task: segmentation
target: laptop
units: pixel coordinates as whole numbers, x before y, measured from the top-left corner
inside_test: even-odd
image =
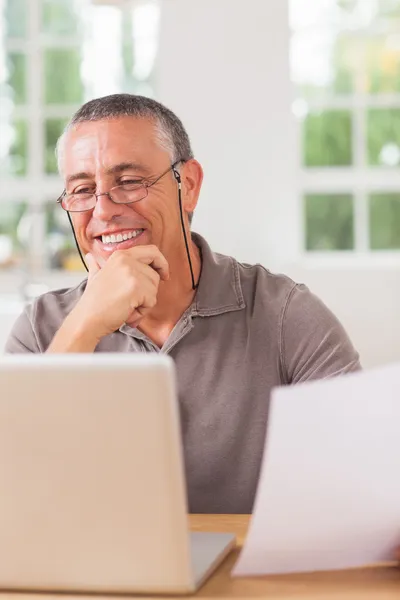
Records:
[[[235,536],[224,533],[189,533],[184,467],[174,367],[171,358],[160,354],[82,354],[78,355],[16,355],[0,357],[0,589],[109,593],[186,594],[195,592],[235,545]]]

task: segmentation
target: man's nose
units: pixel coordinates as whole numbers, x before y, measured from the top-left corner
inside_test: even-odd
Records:
[[[98,219],[104,221],[111,220],[113,217],[121,215],[123,212],[123,205],[113,202],[110,198],[109,193],[97,193],[97,199],[95,207],[93,210],[93,216]]]

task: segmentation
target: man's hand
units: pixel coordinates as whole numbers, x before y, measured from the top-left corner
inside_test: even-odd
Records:
[[[86,258],[89,270],[88,282],[84,294],[57,333],[49,349],[50,352],[92,352],[99,341],[105,336],[114,332],[125,322],[134,327],[155,306],[160,281],[169,279],[169,267],[167,261],[155,245],[139,246],[126,250],[114,252],[101,269],[93,256],[88,254]]]
[[[167,261],[156,246],[138,246],[128,250],[114,252],[101,270],[92,255],[86,255],[89,272],[88,284],[82,297],[76,308],[90,324],[99,339],[113,332],[125,323],[136,326],[149,310],[155,306],[160,280],[167,280],[169,276],[169,269]]]

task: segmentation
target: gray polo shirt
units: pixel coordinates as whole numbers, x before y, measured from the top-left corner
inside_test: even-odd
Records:
[[[203,238],[193,233],[193,238],[202,252],[202,271],[198,290],[191,306],[183,315],[161,350],[140,331],[125,325],[118,331],[102,339],[96,348],[97,352],[167,352],[176,363],[190,512],[202,513],[251,513],[260,469],[267,423],[270,393],[273,387],[343,374],[360,368],[357,354],[343,328],[327,307],[304,286],[297,284],[286,276],[273,274],[261,266],[241,264],[231,257],[213,253]],[[62,322],[83,294],[86,284],[86,280],[77,287],[46,293],[29,306],[18,319],[6,344],[6,352],[45,352]]]

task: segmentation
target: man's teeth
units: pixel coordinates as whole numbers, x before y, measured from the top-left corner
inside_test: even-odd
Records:
[[[128,232],[126,232],[123,234],[120,233],[116,235],[112,234],[113,235],[102,235],[102,243],[105,244],[113,243],[117,243],[128,240],[129,239],[135,238],[137,236],[141,233],[142,233],[143,229],[138,229]]]

